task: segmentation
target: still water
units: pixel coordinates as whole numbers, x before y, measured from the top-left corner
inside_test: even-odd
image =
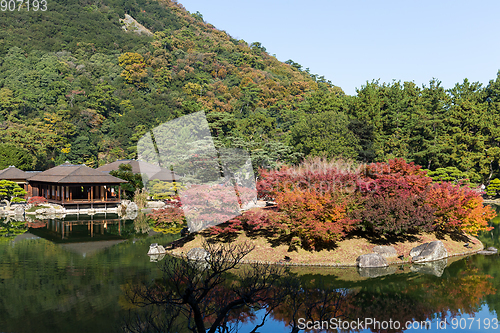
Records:
[[[96,216],[91,217],[77,216],[44,221],[8,223],[12,227],[0,229],[4,236],[0,237],[0,332],[120,332],[133,310],[125,297],[127,286],[159,277],[158,263],[150,262],[147,252],[151,243],[166,244],[179,236],[152,232],[141,217],[133,221],[120,220],[117,216]],[[400,328],[387,331],[403,331],[404,325],[410,323],[409,331],[441,332],[445,330],[476,332],[500,331],[499,315],[500,305],[500,267],[497,256],[474,256],[451,260],[445,270],[436,275],[411,271],[406,267],[395,268],[395,274],[372,278],[361,278],[355,269],[338,269],[302,268],[296,270],[305,285],[312,285],[319,281],[328,288],[341,291],[344,295],[339,306],[351,322],[348,327],[352,327],[352,321],[363,323],[353,331],[380,331],[362,326],[367,320],[378,321],[382,332],[385,325],[399,323]],[[290,308],[279,306],[258,332],[289,332]],[[500,229],[496,228],[480,237],[485,245],[500,248]],[[262,314],[256,311],[240,327],[240,332],[250,332]],[[316,332],[333,330],[334,325],[343,323],[329,321],[330,330],[310,330]],[[309,327],[313,328],[315,323],[308,322]]]

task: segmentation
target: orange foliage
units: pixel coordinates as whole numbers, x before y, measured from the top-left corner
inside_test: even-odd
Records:
[[[484,205],[482,197],[476,192],[465,186],[453,185],[446,182],[431,185],[428,197],[428,201],[436,210],[434,223],[437,229],[444,231],[461,230],[476,236],[479,231],[487,231],[492,229],[488,227],[488,221],[495,217],[496,213],[492,210],[490,206]]]

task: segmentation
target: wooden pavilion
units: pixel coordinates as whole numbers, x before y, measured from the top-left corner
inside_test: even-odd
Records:
[[[172,171],[164,168],[161,168],[161,170],[150,177],[150,180],[159,180],[165,182],[179,182],[182,177],[176,174]]]
[[[119,166],[122,164],[127,164],[131,165],[132,169],[132,173],[137,174],[137,173],[146,174],[149,179],[155,174],[163,170],[159,166],[142,161],[138,160],[127,159],[123,160],[118,160],[114,162],[104,165],[96,169],[96,170],[108,173],[114,170],[119,170]]]
[[[26,172],[19,169],[14,166],[9,166],[9,167],[2,170],[0,170],[0,180],[7,180],[15,182],[22,188],[28,192],[28,196],[31,189],[26,179],[30,176]]]
[[[38,173],[28,179],[29,184],[32,188],[32,195],[45,197],[50,203],[59,204],[65,206],[76,205],[78,209],[80,205],[90,205],[91,209],[96,204],[101,205],[103,204],[105,208],[109,205],[117,206],[121,201],[120,193],[122,183],[126,183],[126,181],[83,165],[74,165],[67,162],[63,164],[45,171]]]

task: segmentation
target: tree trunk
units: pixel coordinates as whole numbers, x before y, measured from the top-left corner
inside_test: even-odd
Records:
[[[1,200],[6,203],[7,209],[7,210],[11,210],[10,209],[11,202],[9,200],[3,199],[5,200]]]

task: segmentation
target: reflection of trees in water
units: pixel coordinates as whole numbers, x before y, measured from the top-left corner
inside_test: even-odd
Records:
[[[493,295],[496,291],[492,284],[492,277],[479,272],[477,268],[468,267],[454,277],[431,279],[421,279],[421,282],[416,281],[397,290],[389,284],[376,288],[364,288],[357,292],[353,291],[351,300],[346,310],[347,317],[354,319],[375,318],[379,321],[399,321],[402,325],[406,322],[432,320],[436,315],[443,320],[447,315],[454,317],[464,313],[472,315],[480,310],[481,305],[487,295]],[[402,331],[402,330],[394,330],[395,332]]]
[[[290,274],[285,267],[265,264],[239,265],[244,256],[254,248],[249,245],[204,245],[208,255],[202,261],[192,261],[186,257],[178,259],[169,257],[161,265],[162,278],[150,283],[145,282],[129,286],[126,291],[130,304],[143,309],[129,317],[125,325],[129,332],[167,332],[176,331],[209,332],[235,332],[240,324],[252,322],[253,332],[265,324],[270,315],[279,316],[289,324],[291,332],[298,332],[299,316],[312,319],[317,315],[324,319],[343,315],[338,311],[345,294],[334,289],[302,288],[299,280]],[[259,310],[259,319],[255,314]]]
[[[9,241],[13,239],[17,236],[22,234],[26,232],[27,230],[26,224],[21,214],[21,217],[12,216],[8,216],[4,218],[0,218],[0,242]]]
[[[85,257],[65,250],[59,245],[44,239],[26,239],[12,244],[1,244],[0,249],[0,256],[2,263],[0,267],[0,326],[4,332],[114,332],[121,319],[120,309],[117,301],[121,293],[120,286],[133,279],[155,277],[156,271],[147,260],[137,260],[138,248],[146,250],[150,240],[138,240],[134,243],[123,243],[111,247],[106,250]],[[163,236],[156,242],[167,242],[176,239],[171,236]]]
[[[144,332],[140,327],[159,328],[165,331],[190,331],[185,327],[191,327],[193,332],[228,332],[244,322],[249,331],[262,325],[269,319],[283,322],[290,332],[299,332],[299,318],[314,321],[328,321],[332,318],[351,320],[373,318],[379,321],[398,321],[403,326],[394,332],[402,331],[406,322],[417,322],[431,321],[435,318],[477,313],[488,295],[494,295],[496,291],[492,284],[491,276],[483,274],[469,263],[462,262],[455,274],[447,274],[443,279],[418,274],[409,280],[400,276],[389,281],[385,278],[365,281],[361,287],[350,289],[339,289],[334,286],[338,282],[316,279],[300,280],[281,268],[274,271],[267,266],[254,265],[244,273],[232,270],[219,273],[212,265],[225,265],[217,252],[221,249],[209,251],[214,257],[204,262],[195,264],[186,260],[171,258],[169,263],[165,263],[163,279],[157,281],[153,284],[142,284],[130,287],[127,294],[132,303],[147,311],[129,327],[132,332]],[[202,314],[202,328],[196,328],[196,314]],[[245,303],[239,303],[244,297]]]
[[[133,224],[134,224],[134,229],[137,234],[145,234],[149,232],[151,228],[150,229],[149,219],[145,213],[139,212],[136,217]]]

